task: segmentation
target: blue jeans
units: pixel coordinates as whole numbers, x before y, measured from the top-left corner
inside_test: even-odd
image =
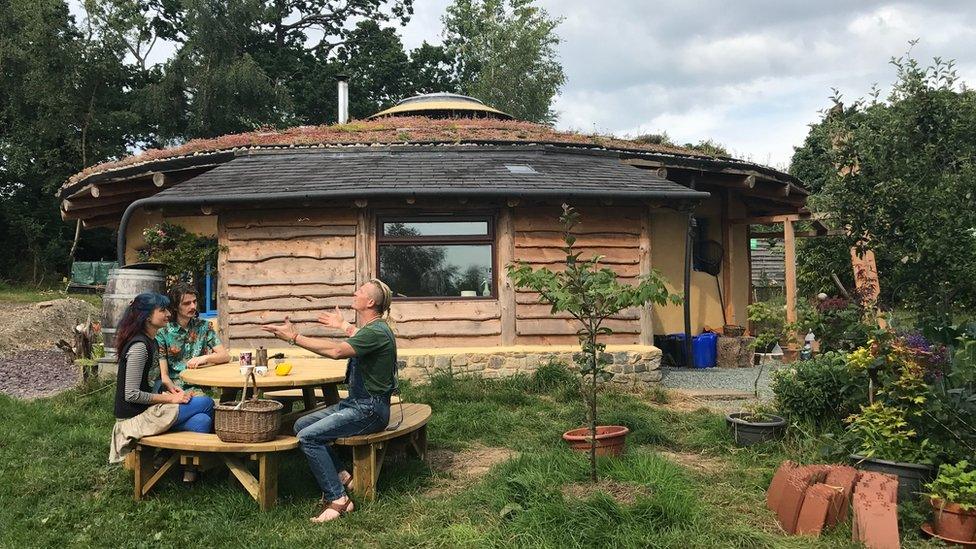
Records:
[[[299,439],[300,447],[305,454],[314,477],[328,500],[332,501],[341,498],[345,493],[344,488],[338,477],[338,470],[342,465],[330,444],[339,438],[377,432],[386,428],[389,420],[390,410],[388,402],[382,397],[346,399],[323,410],[306,415],[297,420],[294,425],[295,432]]]
[[[203,433],[212,433],[214,408],[214,402],[212,398],[205,396],[194,396],[188,403],[179,405],[179,411],[176,423],[171,427],[170,431],[189,431]]]

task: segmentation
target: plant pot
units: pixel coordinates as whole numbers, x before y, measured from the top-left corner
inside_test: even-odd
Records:
[[[930,502],[933,508],[933,528],[935,533],[941,537],[949,539],[965,541],[976,541],[976,509],[967,511],[962,509],[959,505],[952,503],[947,503],[938,498],[930,498]]]
[[[918,500],[924,484],[931,481],[934,474],[933,466],[910,463],[889,461],[852,454],[851,458],[854,462],[856,467],[863,470],[890,474],[898,477],[898,503]]]
[[[618,456],[622,454],[625,446],[626,435],[630,432],[626,426],[597,426],[596,431],[596,456],[607,455]],[[565,432],[561,437],[568,442],[571,449],[582,452],[589,452],[591,447],[591,431],[589,427],[582,427]]]
[[[734,441],[737,446],[743,447],[780,438],[785,431],[786,421],[780,416],[771,416],[769,420],[760,422],[743,419],[749,416],[745,411],[727,414],[726,421],[733,434]]]

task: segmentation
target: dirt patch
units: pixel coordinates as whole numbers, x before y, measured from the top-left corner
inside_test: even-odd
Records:
[[[85,321],[89,316],[94,320],[99,319],[100,313],[94,306],[83,300],[71,298],[67,298],[32,304],[11,306],[5,305],[1,310],[6,321],[0,325],[0,357],[20,351],[53,349],[58,340],[63,339],[70,343],[73,339],[73,327]]]
[[[456,493],[484,476],[494,466],[513,458],[519,453],[507,448],[476,445],[459,452],[442,449],[428,450],[428,462],[432,470],[440,476],[434,478],[433,484],[427,493],[432,496],[438,496]]]
[[[477,445],[460,452],[453,452],[449,450],[430,450],[428,457],[431,468],[436,472],[446,474],[457,479],[476,479],[482,477],[494,466],[516,456],[517,452],[507,448],[491,447]]]
[[[719,473],[728,470],[728,463],[721,459],[707,456],[701,454],[682,452],[675,452],[667,450],[655,449],[656,452],[667,459],[689,469],[705,473]]]
[[[651,492],[649,487],[638,484],[620,482],[609,479],[604,479],[594,483],[576,483],[563,486],[560,492],[568,499],[585,500],[597,493],[604,493],[608,495],[621,505],[633,505],[639,498],[648,496]]]

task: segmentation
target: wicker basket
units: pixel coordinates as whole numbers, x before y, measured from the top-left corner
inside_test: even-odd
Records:
[[[220,440],[224,442],[251,443],[270,441],[275,438],[281,427],[281,420],[283,404],[275,400],[257,399],[255,393],[252,398],[243,402],[238,410],[238,403],[221,403],[215,407],[214,424],[215,432]],[[242,401],[247,393],[248,381],[253,380],[253,372],[246,377]]]

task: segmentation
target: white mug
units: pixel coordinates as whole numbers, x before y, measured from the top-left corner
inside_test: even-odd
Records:
[[[240,372],[242,376],[244,376],[248,375],[250,371],[254,368],[254,366],[248,365],[242,365],[244,366],[240,366]]]
[[[260,376],[264,376],[267,375],[268,371],[268,367],[266,366],[258,366],[256,367],[255,368],[255,373]]]

